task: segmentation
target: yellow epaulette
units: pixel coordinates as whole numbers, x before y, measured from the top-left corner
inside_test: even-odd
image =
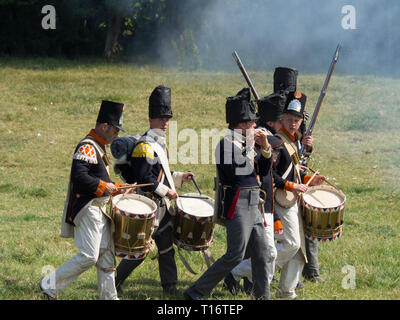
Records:
[[[149,143],[143,142],[141,142],[137,144],[133,150],[132,154],[132,158],[145,158],[154,159],[154,154],[153,149]]]

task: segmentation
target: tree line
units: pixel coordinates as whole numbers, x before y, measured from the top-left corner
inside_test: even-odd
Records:
[[[185,9],[198,7],[200,1],[202,6],[206,5],[211,0],[90,0],[0,0],[0,56],[61,56],[65,57],[92,56],[118,57],[126,55],[157,54],[156,50],[151,50],[159,41],[168,42],[172,48],[179,38],[185,31],[184,21]],[[55,7],[56,17],[56,27],[52,29],[43,29],[42,20],[48,17],[42,12],[42,8],[49,5]],[[191,21],[193,25],[197,21]]]

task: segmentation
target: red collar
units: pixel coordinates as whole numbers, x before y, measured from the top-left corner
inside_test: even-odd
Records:
[[[281,131],[293,142],[295,142],[296,138],[295,136],[290,133],[282,126],[279,131]]]
[[[105,141],[98,136],[95,132],[93,128],[88,135],[89,136],[93,137],[96,141],[100,143],[100,144],[104,149],[106,142],[107,141]]]

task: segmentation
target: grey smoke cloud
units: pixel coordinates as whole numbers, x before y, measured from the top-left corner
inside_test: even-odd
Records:
[[[400,76],[400,69],[396,61],[400,51],[400,45],[397,40],[400,29],[399,13],[400,7],[396,0],[371,1],[361,0],[327,0],[323,1],[311,0],[217,0],[213,1],[205,1],[203,7],[197,5],[195,10],[188,10],[180,25],[193,31],[194,41],[198,47],[204,68],[210,67],[214,69],[233,70],[236,66],[231,56],[232,50],[237,50],[249,70],[270,70],[279,65],[292,66],[308,73],[326,72],[337,44],[342,42],[342,52],[335,73],[348,74],[377,74],[389,76]],[[341,12],[344,5],[351,5],[355,8],[356,29],[343,29],[342,22],[346,15]],[[195,26],[192,21],[198,22]],[[166,52],[165,47],[161,51]]]

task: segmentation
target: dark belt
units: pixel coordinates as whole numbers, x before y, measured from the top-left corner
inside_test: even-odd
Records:
[[[240,189],[242,189],[257,190],[261,188],[258,186],[251,186],[245,187],[239,186]],[[232,188],[232,186],[228,185],[219,185],[223,187],[222,188],[226,189],[227,188]]]
[[[258,186],[251,186],[249,187],[240,187],[240,189],[249,190],[260,190],[260,187]]]

